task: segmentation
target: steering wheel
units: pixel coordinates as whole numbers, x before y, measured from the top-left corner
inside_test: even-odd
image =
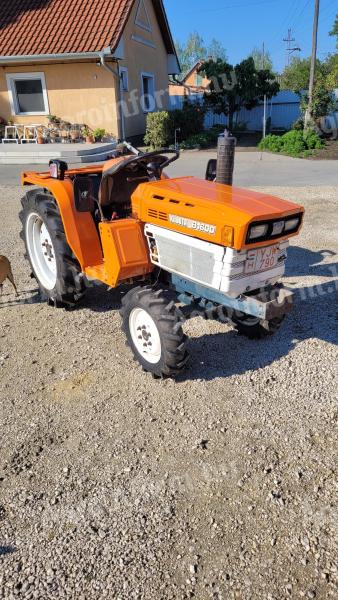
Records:
[[[103,178],[105,178],[114,175],[127,168],[136,166],[140,163],[142,163],[148,174],[151,177],[155,176],[160,178],[163,170],[167,166],[178,159],[180,155],[180,151],[165,148],[160,150],[140,154],[137,156],[132,156],[112,166],[104,172]],[[166,157],[162,154],[173,154],[173,157]],[[153,161],[149,159],[154,159]]]
[[[160,180],[162,171],[166,167],[170,164],[178,159],[180,155],[179,151],[175,150],[165,149],[159,149],[161,150],[145,153],[139,157],[141,161],[145,164],[147,172],[150,177],[154,177]],[[166,153],[174,154],[174,156],[166,158],[163,154],[168,154]]]

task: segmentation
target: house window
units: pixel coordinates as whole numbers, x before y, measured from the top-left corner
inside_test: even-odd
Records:
[[[121,89],[123,92],[127,92],[129,89],[128,73],[128,69],[125,67],[120,67],[120,73],[121,85]]]
[[[151,112],[155,110],[156,106],[155,100],[155,96],[154,75],[147,73],[141,73],[142,87],[142,93],[141,104],[144,112]]]
[[[203,84],[203,76],[199,75],[201,74],[196,74],[195,77],[195,85],[199,87],[201,87]]]
[[[8,90],[12,113],[14,115],[44,115],[49,114],[48,100],[44,74],[39,72],[34,73],[15,73],[6,75]]]

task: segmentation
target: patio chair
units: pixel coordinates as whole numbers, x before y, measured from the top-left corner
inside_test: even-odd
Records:
[[[20,130],[20,126],[16,125],[12,124],[14,125],[6,125],[5,128],[5,136],[2,140],[2,144],[9,143],[14,143],[19,144],[21,140]]]

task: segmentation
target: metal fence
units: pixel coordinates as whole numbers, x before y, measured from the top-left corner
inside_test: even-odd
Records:
[[[298,95],[288,90],[282,90],[275,97],[268,101],[267,110],[267,118],[271,117],[271,128],[276,129],[290,129],[293,123],[301,116],[300,105],[300,100]],[[262,129],[264,107],[261,101],[258,106],[251,110],[241,109],[235,116],[235,122],[242,123],[246,125],[247,130],[253,131]],[[218,115],[210,111],[206,114],[205,121],[205,127],[209,128],[216,124],[221,124],[226,126],[228,123],[228,118],[224,115]],[[170,109],[179,109],[183,107],[184,96],[170,96]],[[203,94],[196,94],[189,96],[189,100],[195,102],[203,102]]]

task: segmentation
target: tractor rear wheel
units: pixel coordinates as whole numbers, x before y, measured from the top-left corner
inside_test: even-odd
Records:
[[[81,273],[81,269],[79,264],[67,243],[62,221],[56,201],[53,196],[40,189],[28,192],[22,199],[22,209],[19,215],[22,225],[21,237],[25,243],[26,251],[25,257],[29,260],[33,274],[39,285],[41,296],[51,304],[57,307],[70,307],[75,305],[85,292],[85,285]]]
[[[233,321],[235,328],[240,335],[244,335],[250,339],[260,339],[275,334],[279,329],[285,317],[285,314],[281,317],[275,318],[268,321],[259,320],[257,317],[246,316],[241,319],[237,319]]]
[[[135,287],[123,297],[121,313],[123,322],[122,327],[135,359],[140,363],[144,370],[150,372],[156,377],[162,378],[174,375],[183,369],[188,359],[186,348],[186,337],[183,333],[180,315],[173,301],[168,302],[162,289],[155,291],[151,286]]]

